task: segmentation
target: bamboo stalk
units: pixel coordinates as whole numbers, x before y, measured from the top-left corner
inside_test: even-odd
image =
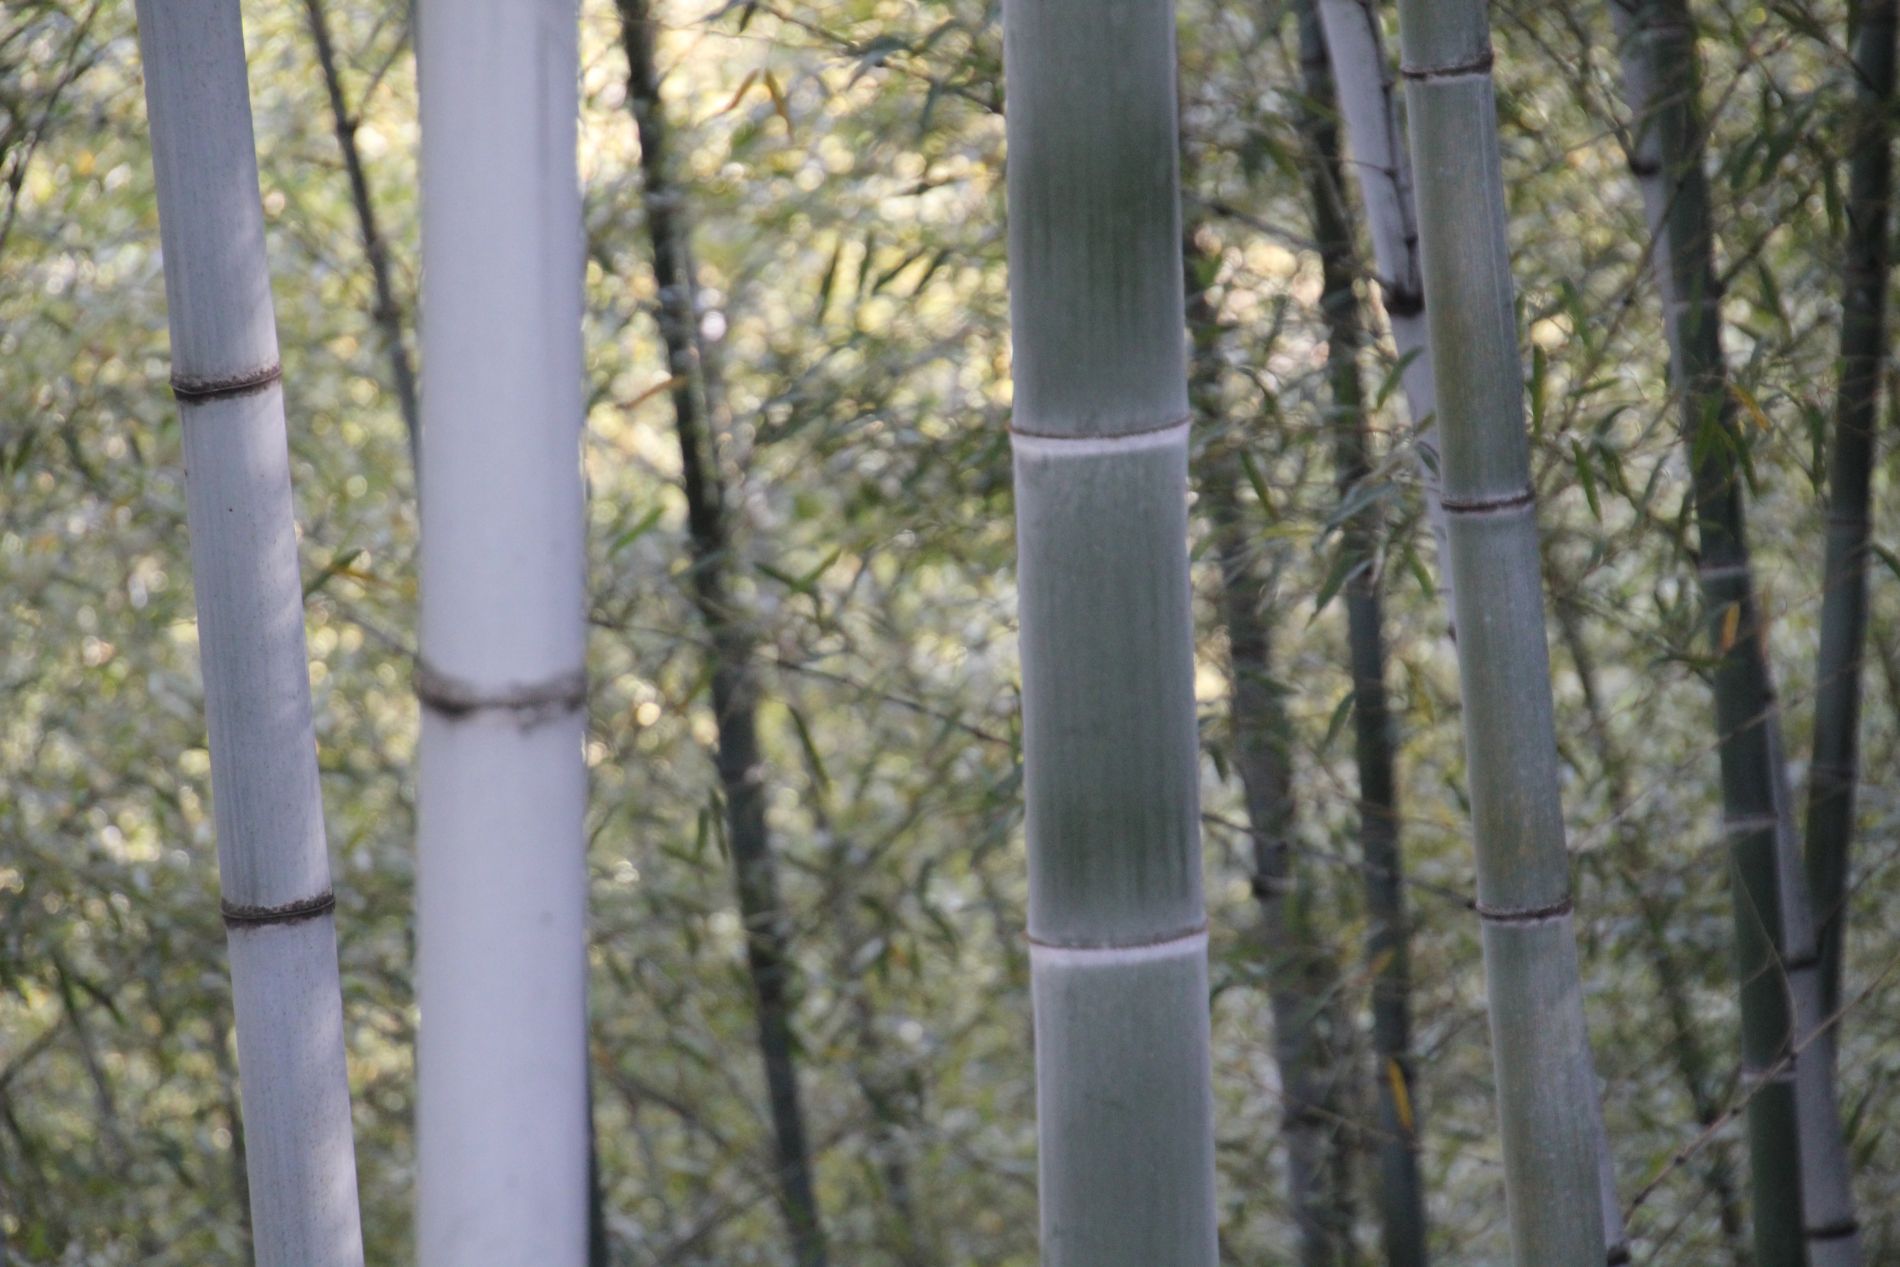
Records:
[[[583,414],[580,334],[582,243],[575,161],[578,63],[576,11],[536,0],[474,0],[458,6],[422,5],[418,38],[423,155],[424,345],[421,647],[416,686],[422,705],[419,840],[419,1260],[423,1267],[578,1267],[587,1261],[589,1185],[585,980],[584,557],[579,445]]]
[[[1342,592],[1347,619],[1365,898],[1370,928],[1366,949],[1372,980],[1382,1230],[1387,1267],[1421,1267],[1428,1261],[1424,1191],[1420,1170],[1416,1071],[1411,1047],[1409,917],[1405,907],[1395,753],[1387,698],[1383,603],[1376,554],[1382,527],[1377,503],[1368,503],[1342,526],[1342,544],[1353,570]],[[1328,335],[1328,379],[1336,482],[1342,502],[1351,498],[1373,467],[1359,359],[1363,335],[1354,281],[1357,270],[1345,193],[1340,121],[1343,94],[1339,91],[1321,2],[1302,0],[1298,7],[1306,104],[1302,130],[1309,142],[1308,196],[1322,268],[1321,308]],[[1403,295],[1422,296],[1408,178],[1401,152],[1385,154],[1389,176],[1362,175],[1362,193],[1379,193],[1375,236],[1389,237],[1396,223],[1404,236],[1382,245],[1388,256],[1403,263],[1408,283],[1387,291],[1388,312],[1402,355],[1414,358],[1401,372],[1417,419],[1429,418],[1434,392],[1421,310],[1404,303]],[[1363,117],[1374,70],[1366,57],[1377,57],[1378,120],[1390,125],[1391,111],[1376,28],[1338,22],[1361,89],[1359,110],[1368,145],[1390,145],[1396,138]],[[1433,445],[1428,500],[1437,530],[1446,530]],[[1355,4],[1345,18],[1372,16]],[[1450,559],[1447,537],[1440,559]]]
[[[1509,265],[1486,6],[1482,0],[1401,0],[1401,31],[1431,349],[1437,389],[1444,497],[1453,563],[1460,663],[1486,974],[1513,1257],[1521,1267],[1594,1267],[1607,1261],[1597,1103],[1590,1078],[1559,793],[1538,549]]]
[[[1763,1085],[1748,1106],[1756,1253],[1760,1267],[1808,1263],[1813,1267],[1851,1267],[1861,1261],[1858,1227],[1823,1026],[1823,992],[1811,907],[1797,848],[1780,733],[1779,708],[1765,649],[1765,629],[1753,583],[1739,455],[1742,444],[1721,341],[1720,285],[1715,274],[1712,200],[1702,161],[1703,132],[1695,28],[1686,0],[1612,0],[1633,127],[1629,160],[1642,192],[1665,314],[1672,383],[1680,396],[1681,436],[1689,458],[1699,547],[1698,576],[1717,663],[1712,677],[1725,833],[1730,843],[1745,1076]]]
[[[1813,750],[1806,821],[1807,871],[1818,927],[1824,1010],[1830,1017],[1840,1008],[1847,883],[1858,777],[1862,665],[1865,658],[1870,485],[1875,458],[1881,380],[1887,363],[1885,308],[1889,282],[1892,185],[1892,106],[1895,90],[1896,0],[1856,0],[1849,10],[1859,27],[1853,48],[1856,86],[1852,123],[1848,130],[1850,162],[1840,350],[1841,373],[1834,435],[1829,457],[1827,530]],[[1827,1044],[1830,1060],[1835,1046],[1832,1033]]]
[[[372,312],[389,358],[391,378],[408,438],[412,467],[420,460],[420,412],[413,365],[404,338],[401,308],[395,296],[386,240],[382,232],[357,139],[360,121],[347,104],[323,0],[305,0],[306,14],[332,114],[333,126],[347,175],[365,258],[370,268],[375,304]]]
[[[220,878],[231,970],[254,1251],[259,1267],[359,1267],[363,1262],[330,876],[318,779],[279,358],[266,255],[240,14],[236,0],[140,0],[137,9],[159,205],[173,358],[172,382],[183,426],[189,530],[209,733]]]
[[[823,1267],[828,1257],[800,1091],[794,1031],[794,964],[765,804],[763,758],[757,734],[758,686],[753,637],[730,595],[732,532],[715,444],[724,385],[699,340],[698,287],[683,193],[672,174],[670,136],[656,63],[653,20],[647,0],[619,0],[622,34],[629,65],[629,99],[640,140],[646,222],[659,301],[657,319],[667,357],[693,558],[692,593],[710,643],[712,704],[718,736],[717,768],[725,803],[736,896],[747,937],[747,961],[773,1129],[778,1203],[799,1267]]]
[[[1015,379],[1014,445],[1030,888],[1029,928],[1036,1045],[1043,1267],[1211,1267],[1217,1259],[1206,940],[1199,857],[1198,762],[1186,530],[1187,420],[1177,167],[1174,14],[1167,0],[1126,0],[1105,13],[1093,0],[1025,0],[1005,8],[1010,279]]]
[[[1259,543],[1240,510],[1242,436],[1215,436],[1201,449],[1198,482],[1220,568],[1219,609],[1229,648],[1231,760],[1241,780],[1253,849],[1252,885],[1259,911],[1259,935],[1280,1085],[1289,1201],[1299,1241],[1298,1261],[1306,1267],[1330,1267],[1352,1261],[1351,1146],[1341,1132],[1347,1021],[1340,1013],[1339,973],[1310,916],[1311,896],[1293,863],[1291,849],[1297,815],[1292,783],[1291,723],[1272,673],[1271,584],[1258,567]],[[1188,234],[1185,250],[1189,281],[1187,314],[1194,347],[1189,396],[1202,423],[1220,419],[1219,325],[1202,280],[1214,262]]]
[[[1439,441],[1434,430],[1437,396],[1431,357],[1410,158],[1399,130],[1392,61],[1386,55],[1377,0],[1316,0],[1334,93],[1320,100],[1334,102],[1345,127],[1346,154],[1368,223],[1376,277],[1400,366],[1400,383],[1415,430],[1414,443],[1432,531],[1437,542],[1439,579],[1451,614],[1455,587],[1446,515],[1441,502]]]

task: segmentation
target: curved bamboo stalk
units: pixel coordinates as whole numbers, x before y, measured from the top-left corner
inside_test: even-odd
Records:
[[[1818,931],[1824,1012],[1831,1017],[1840,1007],[1847,883],[1858,777],[1862,663],[1865,657],[1870,483],[1875,460],[1880,388],[1887,361],[1885,308],[1889,282],[1892,185],[1892,105],[1895,93],[1896,0],[1857,0],[1850,8],[1859,26],[1853,50],[1857,77],[1853,122],[1848,131],[1850,163],[1840,351],[1841,377],[1828,471],[1828,519],[1823,601],[1816,679],[1815,732],[1806,820],[1807,868]]]
[[[1401,0],[1400,17],[1430,338],[1437,389],[1444,497],[1454,563],[1459,652],[1487,982],[1513,1256],[1522,1267],[1596,1267],[1607,1259],[1599,1144],[1600,1116],[1588,1062],[1558,782],[1537,538],[1509,265],[1486,6],[1482,0]]]
[[[757,721],[759,695],[753,636],[729,596],[728,570],[734,546],[714,441],[724,389],[716,366],[705,357],[698,333],[697,283],[683,193],[672,176],[670,138],[655,58],[654,27],[647,0],[619,0],[623,42],[629,63],[629,98],[640,140],[645,212],[658,298],[657,318],[666,352],[693,556],[693,594],[710,643],[712,701],[718,736],[717,767],[725,803],[737,901],[747,934],[747,958],[773,1130],[779,1205],[800,1267],[823,1267],[828,1258],[799,1086],[792,1016],[794,965],[767,816]]]
[[[1452,613],[1455,588],[1446,516],[1441,500],[1439,440],[1434,430],[1437,396],[1430,351],[1410,158],[1399,130],[1392,63],[1387,56],[1376,0],[1307,0],[1317,5],[1334,92],[1321,100],[1335,102],[1345,126],[1346,153],[1368,223],[1375,273],[1400,365],[1400,382],[1416,432],[1414,442],[1426,498],[1426,510],[1438,548],[1439,579]]]
[[[360,1267],[363,1261],[330,876],[317,769],[278,347],[270,287],[238,0],[141,0],[136,8],[152,137],[173,357],[172,384],[182,415],[190,540],[209,731],[222,902],[230,955],[254,1253],[259,1267]]]
[[[1376,554],[1382,529],[1377,504],[1368,503],[1343,526],[1342,541],[1353,571],[1342,592],[1347,618],[1365,897],[1370,928],[1366,948],[1372,982],[1382,1232],[1387,1267],[1422,1267],[1428,1260],[1424,1185],[1420,1174],[1416,1069],[1411,1045],[1409,923],[1404,894],[1395,754],[1387,699],[1383,604]],[[1322,2],[1301,0],[1298,9],[1306,102],[1303,130],[1312,148],[1307,190],[1322,264],[1321,308],[1328,334],[1328,375],[1336,481],[1342,501],[1350,498],[1373,467],[1359,357],[1363,334],[1353,281],[1357,271],[1345,189],[1339,117],[1345,98],[1335,79]],[[1388,313],[1402,356],[1412,358],[1400,371],[1416,419],[1430,417],[1433,388],[1421,306],[1405,302],[1423,295],[1411,218],[1409,171],[1401,152],[1380,154],[1387,167],[1361,175],[1362,194],[1381,209],[1373,220],[1375,239],[1389,238],[1383,248],[1409,279],[1386,290]],[[1372,17],[1354,0],[1346,0],[1351,13],[1336,19],[1358,87],[1356,110],[1370,146],[1390,145],[1392,114],[1384,80],[1380,77],[1375,119],[1366,118],[1369,77],[1385,65],[1375,29],[1342,19]],[[1446,527],[1432,447],[1427,497],[1436,531]],[[1441,562],[1450,560],[1448,545],[1441,545]]]
[[[1043,1267],[1211,1267],[1217,1260],[1205,919],[1201,881],[1192,626],[1186,541],[1187,415],[1177,164],[1174,13],[1168,0],[1125,0],[1106,16],[1093,0],[1022,0],[1004,10],[1011,302],[1015,377],[1014,444],[1024,721]]]
[[[1822,986],[1810,903],[1796,845],[1774,685],[1765,650],[1765,629],[1753,583],[1739,455],[1742,444],[1721,341],[1720,285],[1715,272],[1712,204],[1704,163],[1696,32],[1686,0],[1611,0],[1631,115],[1630,166],[1641,188],[1664,309],[1672,382],[1680,397],[1682,441],[1688,451],[1700,551],[1698,574],[1717,661],[1713,683],[1725,833],[1730,841],[1744,1070],[1763,1085],[1747,1106],[1757,1253],[1759,1266],[1852,1267],[1861,1261],[1859,1233],[1823,1026]]]
[[[589,1183],[585,981],[584,554],[579,449],[583,411],[581,218],[575,165],[579,26],[574,8],[540,0],[474,0],[460,5],[423,4],[418,37],[423,157],[424,350],[420,696],[422,713],[419,813],[419,1260],[423,1267],[581,1267],[588,1259]]]

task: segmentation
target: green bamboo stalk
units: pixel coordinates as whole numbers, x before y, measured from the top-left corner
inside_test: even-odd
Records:
[[[1590,1077],[1560,800],[1535,513],[1509,264],[1486,6],[1482,0],[1400,0],[1401,34],[1443,464],[1443,489],[1455,575],[1458,640],[1486,973],[1513,1258],[1522,1267],[1598,1267],[1607,1260],[1595,1093]]]
[[[1612,0],[1633,127],[1630,164],[1642,190],[1664,308],[1672,382],[1679,396],[1681,437],[1689,455],[1699,548],[1698,573],[1716,664],[1712,677],[1724,824],[1730,848],[1744,1071],[1754,1091],[1747,1112],[1758,1266],[1851,1267],[1861,1261],[1859,1235],[1824,1032],[1821,982],[1812,911],[1797,850],[1779,726],[1779,707],[1765,649],[1765,630],[1753,583],[1739,455],[1746,440],[1737,424],[1721,338],[1720,285],[1715,270],[1712,202],[1703,162],[1699,64],[1688,0]]]
[[[672,169],[671,134],[661,92],[654,40],[657,29],[647,0],[619,0],[623,45],[629,62],[629,99],[641,144],[643,201],[658,298],[658,324],[667,357],[693,561],[692,594],[710,644],[710,689],[718,737],[717,768],[724,797],[737,903],[747,934],[747,967],[753,988],[758,1042],[770,1107],[779,1205],[799,1267],[825,1267],[828,1255],[800,1089],[794,1029],[794,963],[768,818],[757,719],[760,696],[753,634],[731,597],[732,526],[716,451],[723,387],[700,342],[696,275],[683,196]]]
[[[1342,544],[1353,570],[1342,592],[1347,619],[1365,898],[1370,929],[1366,949],[1371,975],[1382,1226],[1387,1267],[1421,1267],[1428,1261],[1424,1189],[1419,1167],[1416,1072],[1411,1045],[1409,923],[1404,894],[1395,754],[1387,696],[1382,588],[1375,558],[1382,525],[1377,503],[1368,502],[1342,526]],[[1299,0],[1298,13],[1306,101],[1302,130],[1309,142],[1308,196],[1322,268],[1321,307],[1328,337],[1328,382],[1336,480],[1342,502],[1352,497],[1373,467],[1360,355],[1364,334],[1354,280],[1358,271],[1344,183],[1344,160],[1332,56],[1318,0]],[[1431,407],[1429,355],[1420,355],[1425,364],[1408,376],[1415,406]],[[1416,316],[1402,312],[1394,320],[1424,351],[1424,333]],[[1430,500],[1442,525],[1443,515],[1434,472]],[[1409,177],[1405,184],[1402,216],[1411,219]]]
[[[1296,824],[1290,719],[1272,672],[1272,583],[1260,567],[1261,537],[1240,508],[1245,436],[1228,433],[1209,438],[1199,454],[1199,488],[1220,569],[1219,609],[1229,645],[1231,761],[1241,780],[1253,849],[1252,885],[1259,911],[1259,937],[1281,1093],[1288,1190],[1303,1267],[1339,1267],[1353,1261],[1351,1191],[1352,1142],[1343,1130],[1350,1024],[1341,1012],[1338,968],[1311,917],[1312,895],[1293,862],[1291,846]],[[1215,262],[1190,233],[1184,245],[1189,282],[1187,316],[1194,349],[1189,393],[1197,419],[1206,424],[1221,419],[1218,322],[1204,282]]]
[[[1885,309],[1889,282],[1892,181],[1892,106],[1895,90],[1896,0],[1858,0],[1849,8],[1859,27],[1854,46],[1856,85],[1853,122],[1847,132],[1850,163],[1840,351],[1841,377],[1828,471],[1828,522],[1818,663],[1814,742],[1806,820],[1807,866],[1821,958],[1823,1009],[1830,1017],[1840,1008],[1847,882],[1858,776],[1862,665],[1865,653],[1870,492],[1881,381],[1887,361]],[[1826,1045],[1832,1059],[1834,1030]]]
[[[1044,1267],[1211,1267],[1217,1260],[1205,920],[1200,870],[1198,784],[1186,503],[1188,417],[1177,169],[1174,13],[1166,0],[1022,0],[1005,8],[1010,276],[1015,382],[1014,422],[1032,987],[1035,1018],[1042,1248]]]

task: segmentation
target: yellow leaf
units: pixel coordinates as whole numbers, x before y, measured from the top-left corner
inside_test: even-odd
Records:
[[[1391,1091],[1396,1115],[1403,1130],[1408,1136],[1414,1133],[1415,1127],[1413,1112],[1406,1083],[1406,1079],[1402,1069],[1396,1060],[1388,1059],[1386,1066],[1386,1074]]]
[[[1725,611],[1719,639],[1718,654],[1726,655],[1733,647],[1737,638],[1742,611],[1740,603],[1730,603]]]
[[[684,376],[676,375],[665,379],[649,387],[627,401],[622,402],[622,408],[628,410],[635,409],[651,398],[663,392],[670,391],[682,385],[687,381]]]
[[[1730,390],[1739,403],[1749,412],[1759,429],[1766,431],[1771,429],[1770,420],[1760,405],[1747,389],[1736,383],[1730,383]]]
[[[735,109],[741,102],[754,84],[758,80],[759,74],[758,70],[753,70],[744,77],[739,86],[725,106],[715,112],[714,117],[726,114]]]
[[[768,69],[764,74],[764,84],[771,97],[775,111],[784,123],[789,137],[792,133],[793,127],[787,99],[775,75]]]

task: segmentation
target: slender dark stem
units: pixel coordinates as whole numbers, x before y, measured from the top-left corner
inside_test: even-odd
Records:
[[[672,181],[670,139],[655,57],[655,25],[646,0],[619,0],[623,42],[629,65],[629,98],[641,144],[646,220],[658,298],[657,320],[667,357],[693,558],[692,592],[711,645],[711,694],[718,734],[717,769],[724,800],[737,899],[747,938],[747,956],[776,1150],[779,1199],[799,1267],[825,1267],[828,1254],[815,1192],[797,1069],[797,1045],[792,1026],[794,1003],[793,962],[765,806],[762,755],[756,726],[759,697],[752,635],[728,596],[732,537],[715,445],[724,398],[716,366],[701,348],[688,220],[681,189]]]
[[[332,112],[334,130],[347,174],[365,256],[370,268],[375,302],[373,313],[390,361],[392,381],[408,436],[412,463],[419,471],[420,415],[414,367],[404,339],[402,312],[395,295],[386,240],[380,228],[374,202],[357,139],[360,121],[347,104],[323,0],[305,0],[306,13]]]
[[[1858,79],[1849,136],[1850,163],[1840,351],[1841,376],[1828,471],[1827,537],[1818,664],[1814,746],[1806,817],[1807,865],[1822,963],[1824,1008],[1831,1013],[1840,1003],[1847,882],[1858,776],[1862,665],[1865,656],[1870,495],[1881,379],[1886,363],[1885,308],[1890,266],[1889,240],[1892,167],[1890,111],[1895,87],[1896,0],[1857,0],[1858,34],[1853,57]]]
[[[1257,550],[1240,508],[1240,437],[1215,433],[1202,455],[1199,482],[1222,571],[1219,607],[1229,642],[1233,763],[1240,775],[1253,847],[1253,887],[1260,913],[1259,932],[1272,1026],[1274,1055],[1281,1077],[1289,1198],[1298,1232],[1301,1267],[1331,1267],[1352,1261],[1350,1139],[1337,1125],[1348,1117],[1340,1098],[1348,1092],[1349,1024],[1339,1004],[1338,967],[1311,925],[1311,895],[1301,889],[1290,846],[1295,828],[1290,722],[1271,674],[1270,586],[1256,567]],[[1203,280],[1212,262],[1190,235],[1187,242],[1188,320],[1195,347],[1190,396],[1202,418],[1219,418],[1218,326]]]
[[[1404,893],[1395,756],[1386,687],[1386,655],[1378,548],[1381,526],[1377,502],[1369,501],[1343,524],[1341,537],[1350,573],[1342,594],[1347,618],[1365,899],[1369,925],[1366,949],[1372,982],[1373,1035],[1378,1109],[1381,1218],[1386,1260],[1390,1267],[1421,1267],[1427,1260],[1424,1190],[1419,1165],[1415,1060],[1411,1045],[1409,920]],[[1308,140],[1307,191],[1322,270],[1321,308],[1328,342],[1328,384],[1336,482],[1342,499],[1351,499],[1373,470],[1361,368],[1364,328],[1353,281],[1359,271],[1344,193],[1344,172],[1335,83],[1316,0],[1300,0],[1298,15],[1305,96],[1302,131]]]

